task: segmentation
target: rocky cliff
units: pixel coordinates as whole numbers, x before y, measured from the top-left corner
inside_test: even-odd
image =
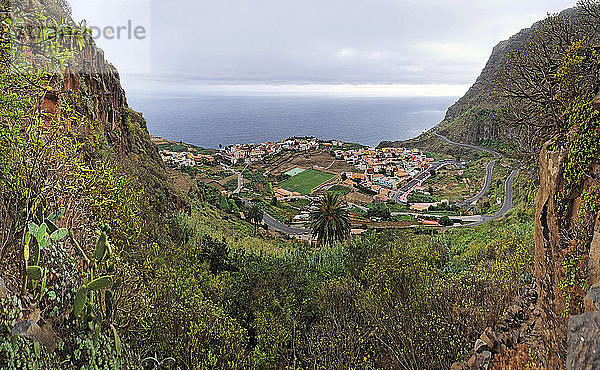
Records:
[[[539,307],[541,316],[536,324],[536,330],[547,354],[564,362],[567,355],[567,368],[593,368],[600,362],[600,347],[595,339],[599,332],[593,328],[600,327],[599,314],[584,314],[585,311],[596,311],[599,302],[590,302],[590,293],[595,301],[593,289],[589,294],[587,289],[600,281],[600,232],[598,232],[600,204],[600,171],[599,152],[595,137],[598,127],[597,115],[600,110],[600,104],[592,104],[593,109],[589,121],[594,125],[584,124],[587,118],[578,115],[574,126],[569,133],[569,141],[553,140],[544,144],[539,158],[540,184],[536,204],[535,233],[535,257],[534,274],[538,281]],[[590,145],[583,147],[579,144],[582,138],[591,138]],[[600,58],[594,66],[600,73]],[[595,80],[595,92],[600,84],[600,80]],[[600,93],[592,101],[600,101]],[[579,156],[583,152],[587,153],[585,157]],[[578,177],[573,174],[583,171]],[[576,168],[573,172],[573,162]]]
[[[24,26],[37,30],[47,26],[47,19],[51,18],[59,25],[58,30],[67,33],[62,42],[66,44],[69,56],[62,67],[53,69],[40,105],[47,119],[62,120],[66,129],[82,143],[82,155],[92,161],[110,162],[110,166],[138,177],[140,185],[146,188],[158,200],[154,203],[160,211],[176,209],[182,210],[188,207],[184,198],[168,181],[166,169],[158,153],[158,149],[150,140],[145,120],[141,114],[130,108],[117,69],[106,59],[103,51],[95,43],[90,34],[83,34],[79,43],[73,35],[82,34],[81,27],[72,20],[67,2],[60,0],[26,0],[7,2],[2,2],[3,16],[14,19],[22,17]],[[46,71],[49,67],[42,62],[47,58],[41,53],[37,61],[32,56],[28,63],[32,62],[41,71]],[[24,45],[31,44],[30,33],[24,32],[25,38],[20,41]],[[25,55],[31,54],[31,50],[26,46]]]
[[[498,82],[501,78],[509,55],[513,52],[520,50],[541,26],[543,21],[539,21],[528,28],[523,29],[512,37],[499,43],[494,47],[490,56],[480,75],[464,96],[463,96],[448,109],[442,122],[432,130],[438,131],[454,141],[490,147],[501,148],[502,142],[507,133],[507,127],[499,124],[496,111],[503,103],[503,99],[497,91]],[[399,141],[387,141],[380,143],[380,147],[410,145],[423,147],[430,150],[444,151],[448,149],[444,144],[431,135],[431,132],[426,132],[418,137],[405,142]],[[575,14],[574,9],[567,9],[560,13],[560,16],[570,17]]]
[[[145,121],[142,115],[130,109],[127,103],[126,95],[120,81],[120,77],[116,68],[106,60],[104,53],[95,43],[91,36],[86,35],[83,39],[82,45],[74,49],[64,68],[58,73],[50,84],[51,88],[43,97],[42,107],[47,113],[60,116],[62,102],[66,101],[76,106],[79,113],[88,119],[77,122],[70,122],[70,129],[84,137],[90,137],[94,128],[99,128],[111,150],[121,157],[133,154],[143,154],[146,159],[161,164],[156,148],[151,144]],[[60,23],[77,26],[66,11],[60,12],[61,8],[52,1],[38,2],[32,2],[31,12],[25,10],[24,18],[31,14],[33,19],[40,14],[50,14]]]

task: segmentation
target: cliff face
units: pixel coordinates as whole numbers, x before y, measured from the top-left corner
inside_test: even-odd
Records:
[[[125,93],[122,87],[117,69],[106,60],[103,51],[97,47],[91,36],[83,33],[83,30],[70,18],[68,4],[61,0],[17,0],[1,3],[0,17],[13,19],[14,26],[9,34],[15,39],[13,48],[18,49],[26,57],[16,58],[12,63],[13,73],[30,73],[47,72],[54,76],[44,86],[45,90],[40,104],[49,123],[50,117],[64,121],[66,128],[76,134],[83,140],[92,136],[101,134],[109,149],[119,157],[143,153],[148,159],[160,164],[160,158],[156,149],[150,143],[145,121],[141,115],[129,109]],[[50,51],[43,48],[45,44],[49,44],[42,34],[49,34],[53,31],[64,49],[56,49],[55,43]],[[63,61],[64,67],[58,68],[54,53],[68,55]],[[76,110],[80,119],[75,120],[67,117],[65,111],[72,108]],[[54,29],[47,26],[54,21]]]
[[[485,144],[491,141],[500,140],[504,137],[506,126],[502,127],[495,119],[495,111],[502,103],[502,97],[497,92],[498,81],[502,81],[502,74],[507,62],[508,56],[512,53],[522,49],[527,42],[542,25],[542,20],[522,30],[507,40],[501,42],[494,47],[490,57],[480,75],[467,93],[448,109],[445,117],[438,127],[439,131],[456,141],[474,144]],[[572,17],[575,13],[574,9],[567,9],[560,13],[561,17]]]
[[[92,161],[103,158],[112,162],[111,166],[121,171],[138,177],[140,186],[146,188],[156,199],[155,205],[158,212],[187,209],[188,205],[183,196],[169,184],[166,168],[158,152],[158,148],[151,142],[145,119],[141,114],[130,108],[116,68],[107,61],[103,52],[88,34],[80,46],[76,48],[69,60],[66,67],[56,74],[50,84],[51,90],[43,96],[42,110],[60,120],[64,120],[62,113],[65,109],[75,109],[81,119],[67,121],[65,127],[83,142],[84,154]],[[75,25],[69,14],[53,1],[33,1],[33,10],[29,12],[25,8],[25,18],[30,13],[32,19],[40,15],[53,17],[60,24]]]
[[[494,94],[497,79],[500,75],[505,65],[509,53],[521,47],[535,30],[538,23],[529,28],[524,29],[509,39],[501,42],[494,47],[490,57],[480,75],[465,95],[448,109],[444,119],[435,129],[454,141],[478,145],[488,141],[498,139],[500,127],[493,119],[493,111],[498,105],[498,98]],[[416,138],[408,141],[412,144],[424,147],[430,150],[444,150],[445,145],[439,146],[437,140],[432,140],[431,134],[428,132]],[[380,147],[386,146],[390,147],[406,145],[406,142],[387,142],[381,142]]]
[[[600,222],[596,204],[591,215],[584,212],[590,201],[597,203],[597,195],[590,198],[590,194],[597,194],[600,174],[600,165],[594,164],[591,177],[583,181],[577,191],[565,200],[561,200],[560,196],[563,185],[562,169],[566,158],[566,149],[554,148],[554,143],[545,143],[540,156],[540,187],[536,203],[535,236],[535,257],[534,274],[538,282],[539,296],[538,304],[542,314],[535,328],[546,346],[552,354],[562,359],[566,351],[565,344],[568,320],[588,310],[585,304],[587,288],[600,282],[600,231],[596,230]]]
[[[569,194],[564,193],[566,177],[570,176],[568,158],[570,150],[582,151],[589,148],[567,147],[573,143],[562,143],[557,140],[548,142],[543,146],[539,159],[540,183],[536,204],[535,233],[535,257],[534,274],[537,280],[539,297],[538,303],[541,315],[536,325],[536,329],[550,355],[563,361],[567,354],[571,359],[570,368],[583,368],[574,365],[590,364],[594,361],[600,361],[600,348],[595,341],[591,347],[586,335],[597,335],[598,331],[585,331],[580,335],[577,331],[582,327],[600,327],[599,314],[581,315],[586,311],[596,311],[600,305],[600,301],[588,302],[593,294],[594,288],[588,293],[588,288],[600,282],[600,232],[597,227],[600,223],[600,164],[597,154],[592,158],[589,169]],[[570,134],[588,134],[581,127],[575,127]],[[594,104],[594,109],[600,112],[600,104]],[[600,58],[595,67],[600,73]],[[593,101],[600,101],[600,93]],[[575,338],[566,339],[576,333]]]
[[[564,277],[564,272],[562,268],[563,250],[560,238],[561,229],[560,216],[558,211],[557,196],[561,188],[561,168],[565,155],[565,150],[551,150],[551,144],[547,142],[542,151],[540,157],[540,186],[536,202],[535,235],[535,257],[534,274],[538,282],[538,304],[541,310],[542,316],[536,326],[545,343],[549,344],[555,353],[561,353],[564,348],[559,338],[564,338],[566,326],[566,320],[561,317],[565,309],[565,298],[560,287],[560,283]]]
[[[60,111],[59,95],[65,95],[76,96],[78,109],[93,122],[101,127],[103,133],[113,151],[120,156],[143,153],[157,163],[161,163],[156,148],[151,144],[145,121],[141,114],[129,109],[125,93],[121,85],[119,75],[115,67],[108,63],[102,50],[96,47],[94,43],[90,41],[73,59],[74,65],[64,70],[61,83],[56,84],[57,89],[44,97],[43,106],[50,112]],[[76,132],[84,136],[90,136],[92,127],[82,125],[80,121],[71,128]]]

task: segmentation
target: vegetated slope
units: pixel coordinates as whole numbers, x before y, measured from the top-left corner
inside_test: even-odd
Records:
[[[70,18],[67,4],[63,0],[3,1],[0,7],[0,368],[89,368],[105,366],[116,369],[120,364],[136,365],[145,352],[128,350],[136,342],[133,327],[141,320],[139,296],[145,275],[152,264],[148,253],[177,242],[181,237],[172,212],[187,208],[183,195],[170,188],[163,163],[149,137],[143,116],[129,108],[116,69],[108,63],[89,35],[71,32],[79,28]],[[28,27],[41,32],[34,34],[21,32]],[[68,32],[66,37],[51,37],[57,32]]]
[[[108,73],[82,75],[70,70],[44,76],[14,75],[0,68],[0,89],[8,98],[0,108],[0,308],[0,368],[44,367],[51,368],[137,367],[146,355],[154,365],[172,357],[180,368],[266,368],[307,367],[390,368],[446,368],[465,354],[484,328],[495,324],[518,288],[530,278],[533,237],[531,210],[525,200],[509,218],[474,229],[454,229],[442,235],[429,235],[427,230],[388,232],[372,231],[354,241],[316,250],[271,236],[271,240],[254,236],[252,227],[238,218],[239,205],[207,186],[191,196],[192,210],[168,189],[163,169],[140,115],[128,109],[116,72],[105,62],[97,48],[84,49],[84,53]],[[188,210],[189,214],[172,215],[173,209]],[[53,88],[40,91],[38,80]]]
[[[453,229],[442,235],[431,235],[432,230],[396,231],[371,231],[351,242],[337,243],[329,248],[314,249],[297,242],[252,237],[252,229],[211,205],[200,203],[195,205],[190,217],[181,217],[188,242],[165,249],[162,263],[155,266],[148,282],[149,314],[144,325],[148,335],[146,343],[153,343],[158,353],[171,356],[189,366],[229,368],[234,364],[239,367],[284,368],[292,367],[355,368],[447,368],[468,353],[469,347],[485,328],[495,324],[518,289],[530,279],[532,252],[532,210],[523,198],[518,211],[501,223],[491,223],[475,229]]]

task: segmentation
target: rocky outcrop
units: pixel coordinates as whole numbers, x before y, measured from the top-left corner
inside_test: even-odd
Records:
[[[518,133],[508,133],[509,128],[500,124],[495,117],[495,110],[503,104],[503,99],[497,92],[498,82],[501,78],[510,53],[522,49],[524,45],[541,26],[543,21],[539,21],[528,28],[523,29],[508,39],[500,42],[493,48],[487,63],[474,83],[465,94],[448,109],[444,118],[440,124],[434,128],[454,141],[476,145],[484,145],[507,136],[518,136]],[[418,137],[407,142],[399,141],[392,141],[382,142],[379,146],[398,147],[406,145],[412,145],[422,147],[432,151],[443,146],[432,136],[430,132],[426,132]],[[567,9],[560,13],[561,16],[572,17],[575,13],[574,9]]]
[[[557,140],[546,143],[543,147],[539,158],[540,182],[536,204],[534,274],[538,281],[540,319],[536,328],[536,334],[543,345],[543,350],[550,360],[554,359],[570,368],[589,368],[584,366],[574,366],[573,364],[592,364],[590,368],[595,368],[595,351],[600,352],[595,340],[590,340],[587,336],[598,334],[597,314],[583,314],[584,310],[595,310],[600,300],[600,286],[593,286],[586,296],[585,288],[600,281],[600,233],[596,231],[598,223],[598,202],[600,178],[600,164],[597,158],[592,160],[585,175],[575,179],[577,184],[565,191],[565,176],[574,176],[565,170],[569,149],[566,141],[561,142]],[[569,135],[585,135],[585,132],[576,132],[580,127],[574,127]],[[581,362],[587,359],[591,362]]]
[[[56,85],[59,89],[53,94],[47,95],[45,104],[51,106],[55,110],[60,109],[60,103],[53,100],[53,96],[61,94],[71,96],[77,96],[81,102],[79,108],[91,121],[100,124],[104,135],[114,152],[121,156],[134,152],[135,147],[132,142],[132,138],[127,133],[126,120],[128,116],[128,106],[126,96],[120,82],[120,77],[115,67],[106,61],[103,51],[96,47],[91,39],[84,48],[73,57],[73,66],[64,70],[61,83]],[[83,135],[91,135],[93,129],[90,125],[70,127]],[[145,120],[137,120],[141,129],[146,130],[144,140],[149,142],[149,135],[146,129]],[[157,153],[153,153],[154,159],[158,159]]]
[[[556,148],[550,143],[545,143],[540,156],[540,184],[536,204],[535,229],[535,255],[534,274],[538,280],[539,294],[539,305],[542,316],[540,321],[544,323],[537,328],[539,333],[554,355],[559,355],[564,352],[563,340],[566,329],[566,319],[560,318],[565,309],[565,299],[560,287],[560,282],[564,277],[564,272],[561,265],[563,260],[563,249],[560,238],[563,218],[558,209],[562,204],[557,204],[558,199],[557,195],[562,187],[560,172],[562,163],[566,155],[566,149]]]
[[[536,282],[535,281],[529,286],[523,287],[506,311],[499,324],[496,331],[489,327],[483,332],[474,344],[469,356],[464,362],[453,364],[452,370],[466,370],[491,369],[497,360],[497,356],[511,358],[519,346],[530,341],[534,332],[535,326],[539,319],[540,315],[540,311],[536,305],[538,298]],[[512,364],[501,364],[509,366]]]
[[[41,325],[37,322],[29,319],[20,322],[15,325],[11,331],[11,335],[18,336],[43,344],[49,352],[53,352],[56,348],[58,343],[58,338],[50,323],[44,321]]]
[[[64,53],[70,55],[64,63],[65,67],[58,71],[55,60],[48,57],[44,48],[35,49],[37,53],[30,53],[29,45],[43,42],[38,40],[35,32],[26,31],[38,27],[46,27],[46,23],[39,23],[40,19],[53,18],[57,24],[65,24],[71,26],[75,35],[83,33],[65,10],[58,3],[32,0],[29,7],[19,3],[8,5],[9,17],[13,17],[17,14],[25,20],[25,26],[19,29],[20,40],[26,54],[31,54],[31,64],[35,65],[36,71],[48,72],[54,76],[45,87],[46,91],[41,102],[41,108],[46,113],[45,118],[48,124],[54,119],[62,122],[67,129],[85,139],[98,134],[98,129],[105,138],[112,151],[120,157],[136,152],[139,147],[133,140],[151,142],[142,116],[128,123],[137,123],[137,134],[141,137],[131,138],[132,127],[126,127],[131,116],[124,90],[121,85],[119,73],[115,67],[106,60],[103,50],[99,49],[90,35],[81,36],[81,44],[76,43],[78,36],[65,36],[59,43],[69,51]],[[158,163],[162,163],[156,149],[147,153],[150,159]],[[65,106],[74,107],[80,119],[72,119],[73,113],[65,114]],[[24,67],[14,65],[17,70]]]
[[[585,164],[585,175],[569,172],[569,156],[579,154],[571,150],[583,150],[591,148],[570,147],[571,140],[552,140],[543,145],[539,159],[540,182],[536,202],[535,229],[535,251],[533,273],[537,283],[536,301],[509,307],[504,322],[494,334],[499,343],[504,343],[509,351],[514,351],[507,356],[504,351],[497,351],[497,345],[483,336],[475,344],[467,365],[469,369],[488,368],[492,363],[499,368],[519,368],[530,360],[530,350],[535,354],[534,358],[548,368],[591,369],[598,368],[600,364],[600,315],[598,311],[600,303],[600,233],[597,229],[600,221],[600,158],[591,158]],[[588,134],[582,126],[574,125],[567,135],[573,138]],[[487,351],[491,352],[494,360],[490,361]],[[528,346],[519,348],[520,343]],[[600,95],[593,100],[600,100]],[[600,63],[596,65],[600,71]],[[593,287],[587,291],[588,285]]]
[[[491,55],[480,75],[464,96],[462,97],[448,109],[444,119],[437,127],[439,131],[454,141],[480,145],[484,140],[495,140],[498,136],[499,126],[486,111],[491,110],[497,106],[497,97],[494,96],[495,82],[504,68],[508,53],[520,47],[536,28],[537,24],[529,28],[524,29],[509,39],[501,42],[493,48]],[[411,144],[416,143],[429,149],[436,149],[437,140],[427,132],[417,138],[410,140]],[[380,143],[381,147],[385,146],[390,147],[402,146],[406,144],[399,141],[388,141]]]
[[[589,291],[586,297],[586,312],[580,315],[573,316],[569,319],[566,346],[567,350],[566,367],[568,370],[583,369],[596,369],[600,368],[600,311],[597,310],[600,308],[600,284],[595,284]]]

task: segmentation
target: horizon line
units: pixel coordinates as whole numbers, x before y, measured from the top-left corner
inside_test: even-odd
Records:
[[[163,84],[160,89],[153,89],[149,86],[131,87],[126,90],[130,92],[146,93],[150,95],[160,93],[164,96],[165,92],[182,95],[181,97],[192,95],[255,96],[323,96],[390,97],[459,97],[465,94],[471,85],[459,84],[352,84],[346,83],[340,84],[210,84],[204,84],[182,85],[173,84],[166,89]]]

